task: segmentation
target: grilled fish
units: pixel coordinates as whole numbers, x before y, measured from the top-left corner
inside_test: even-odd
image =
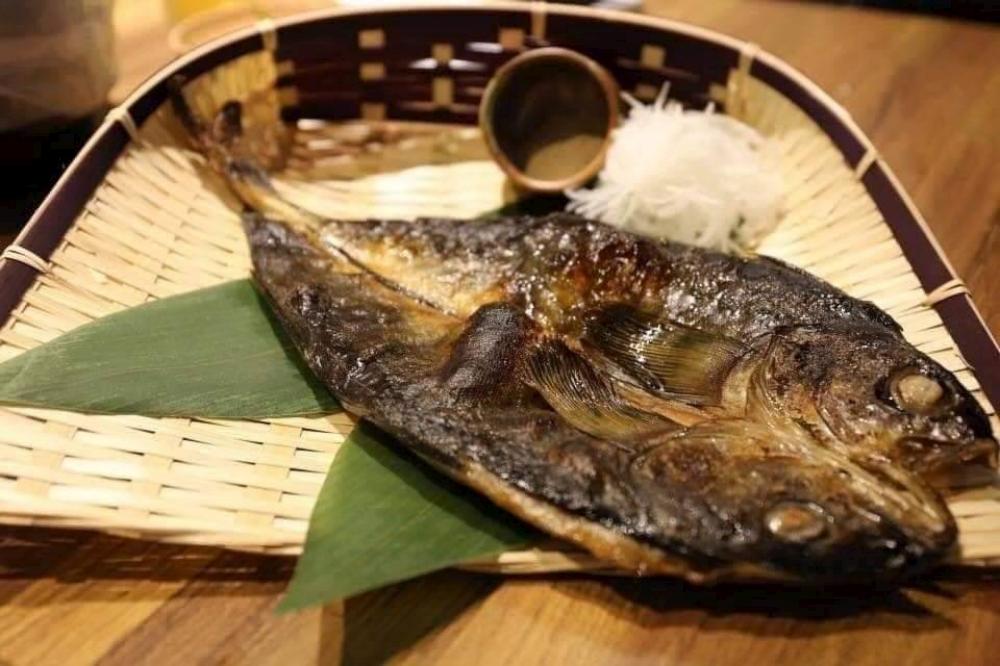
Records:
[[[244,218],[256,280],[311,369],[347,408],[380,426],[421,457],[539,528],[635,572],[681,574],[696,582],[736,575],[810,581],[868,581],[904,577],[938,562],[956,546],[956,523],[929,478],[940,469],[978,459],[995,466],[997,446],[983,410],[952,374],[905,341],[897,324],[883,312],[796,268],[767,257],[739,257],[638,237],[570,214],[471,221],[444,219],[340,221],[318,219],[279,198],[251,154],[240,146],[240,106],[230,103],[211,127],[200,125],[177,95],[175,105],[201,148],[248,206]]]

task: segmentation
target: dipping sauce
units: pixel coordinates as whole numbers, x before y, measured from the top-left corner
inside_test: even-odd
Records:
[[[585,56],[565,49],[547,48],[528,52],[515,58],[498,71],[485,92],[480,121],[489,146],[500,165],[517,185],[538,191],[556,191],[581,185],[595,175],[601,166],[618,111],[617,86],[605,70]]]

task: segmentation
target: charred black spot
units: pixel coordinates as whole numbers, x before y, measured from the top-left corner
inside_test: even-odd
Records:
[[[315,285],[304,284],[295,288],[290,303],[295,310],[300,314],[307,317],[312,315],[319,307],[322,299],[320,292]]]

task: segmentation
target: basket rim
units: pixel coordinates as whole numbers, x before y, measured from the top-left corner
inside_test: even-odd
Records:
[[[398,7],[359,7],[319,9],[274,20],[267,19],[216,38],[171,61],[148,78],[116,108],[111,110],[12,243],[47,260],[130,141],[137,125],[145,121],[165,100],[167,80],[178,74],[192,78],[230,60],[261,50],[272,50],[283,32],[303,25],[360,16],[471,12],[521,14],[543,30],[546,16],[575,17],[652,28],[697,39],[731,50],[740,70],[771,85],[817,123],[856,174],[891,229],[906,258],[927,294],[959,278],[914,202],[848,111],[808,77],[781,59],[755,45],[709,29],[669,19],[586,7],[501,1],[467,7],[434,1]],[[993,407],[1000,409],[1000,348],[967,291],[939,301],[934,306]],[[0,326],[9,319],[34,281],[35,269],[19,261],[0,261]]]

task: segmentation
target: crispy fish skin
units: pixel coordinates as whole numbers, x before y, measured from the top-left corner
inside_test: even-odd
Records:
[[[806,581],[885,581],[921,571],[949,554],[956,541],[955,522],[940,497],[920,476],[933,468],[984,456],[995,464],[996,446],[981,408],[949,373],[905,342],[891,317],[799,270],[772,259],[734,257],[639,238],[571,215],[487,221],[322,221],[277,198],[263,171],[239,150],[238,116],[230,105],[210,133],[192,126],[210,159],[252,209],[245,219],[256,279],[311,368],[347,407],[389,431],[413,451],[536,526],[578,544],[607,560],[640,572],[681,573],[694,581],[748,574]]]
[[[643,380],[635,362],[650,358],[650,350],[638,348],[655,328],[647,313],[663,313],[667,319],[659,326],[681,326],[697,333],[704,344],[692,349],[692,339],[669,341],[664,353],[681,352],[687,365],[707,375],[721,371],[715,386],[702,386],[704,393],[729,392],[736,416],[744,405],[746,387],[725,374],[730,368],[706,365],[714,349],[771,345],[772,368],[765,383],[783,411],[807,424],[815,436],[871,456],[878,455],[918,472],[976,457],[995,457],[996,446],[985,414],[968,391],[949,372],[905,341],[896,322],[873,304],[853,298],[804,271],[769,257],[740,257],[642,238],[566,213],[539,218],[516,217],[472,223],[442,218],[411,221],[326,221],[318,235],[324,245],[434,307],[467,318],[481,305],[500,300],[517,305],[548,333],[582,339],[584,346],[601,337],[604,361],[616,342],[633,381]],[[907,373],[941,389],[940,404],[925,410],[907,410],[893,395],[892,383]],[[713,396],[689,393],[683,403],[704,402]],[[645,373],[645,388],[656,392],[654,373]],[[671,368],[668,384],[678,382],[678,368]],[[605,324],[588,328],[596,312]]]
[[[468,319],[449,315],[401,294],[342,256],[328,251],[283,224],[250,213],[246,220],[256,278],[311,368],[349,408],[386,429],[418,453],[534,524],[636,571],[682,573],[697,581],[740,573],[811,580],[860,580],[910,573],[939,559],[955,540],[954,524],[940,500],[917,483],[918,497],[906,488],[888,489],[870,473],[855,469],[858,478],[845,478],[842,468],[821,457],[813,459],[808,436],[786,423],[787,433],[745,418],[707,420],[688,428],[665,427],[635,437],[599,438],[581,431],[525,388],[525,367],[549,335],[518,306],[503,302],[483,305]]]
[[[324,221],[320,236],[324,244],[345,253],[356,263],[431,301],[435,306],[463,316],[500,295],[520,303],[537,318],[556,327],[574,312],[601,302],[623,302],[669,312],[671,320],[701,329],[747,339],[783,326],[810,324],[824,326],[840,321],[872,325],[899,334],[899,325],[873,304],[853,298],[801,270],[769,257],[739,257],[622,233],[606,225],[564,212],[544,217],[520,217],[486,220],[474,225],[455,219]]]

